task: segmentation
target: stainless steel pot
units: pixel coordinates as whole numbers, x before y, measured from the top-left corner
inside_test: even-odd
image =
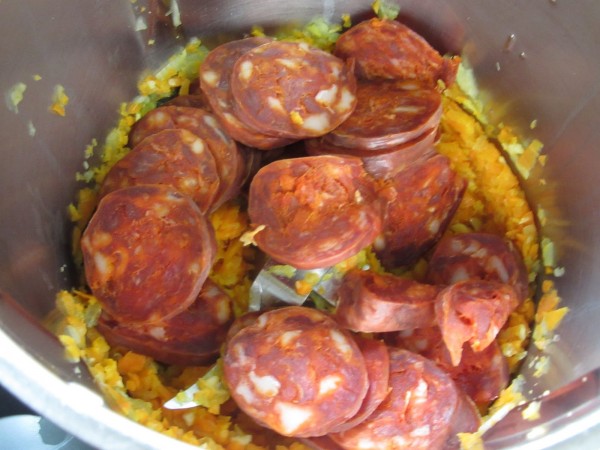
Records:
[[[140,426],[108,410],[80,368],[64,363],[60,345],[40,327],[40,321],[52,308],[56,290],[70,286],[69,233],[66,205],[73,200],[77,187],[74,175],[83,164],[83,149],[94,138],[102,139],[115,121],[119,103],[134,96],[137,78],[145,67],[156,67],[170,51],[193,35],[220,40],[243,33],[256,23],[267,27],[292,20],[303,22],[318,14],[335,20],[343,13],[362,14],[370,10],[370,0],[283,2],[279,0],[178,0],[179,9],[162,21],[159,14],[145,15],[147,30],[135,31],[141,5],[157,9],[159,1],[139,1],[1,0],[0,5],[0,62],[0,90],[4,95],[18,82],[28,85],[16,114],[10,103],[0,105],[0,315],[0,382],[35,410],[82,439],[100,448],[189,448]],[[513,124],[524,137],[536,137],[544,142],[548,161],[542,173],[535,173],[523,183],[532,203],[548,211],[549,219],[542,232],[555,242],[559,266],[565,267],[565,275],[556,280],[560,295],[571,310],[559,330],[560,339],[548,348],[551,366],[548,374],[536,381],[533,391],[550,393],[543,402],[540,421],[524,422],[518,413],[509,416],[486,438],[489,448],[515,447],[540,448],[551,445],[593,447],[600,438],[600,390],[596,368],[600,367],[600,237],[600,185],[596,185],[600,159],[600,26],[600,3],[595,0],[535,0],[523,3],[512,0],[397,0],[401,6],[401,17],[443,51],[460,52],[473,64],[492,121]],[[63,85],[70,98],[65,118],[48,112],[54,85]],[[175,31],[171,20],[179,11],[182,25]],[[533,131],[528,127],[534,119],[538,125]]]

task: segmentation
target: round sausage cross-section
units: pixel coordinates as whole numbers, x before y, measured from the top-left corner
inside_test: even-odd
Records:
[[[338,302],[336,312],[336,320],[342,325],[354,331],[365,332],[388,332],[433,326],[435,322],[434,306],[437,295],[442,289],[436,286],[419,283],[413,280],[403,278],[389,274],[378,274],[372,271],[352,270],[344,276],[338,295]]]
[[[220,183],[214,158],[205,141],[194,134],[184,129],[168,129],[147,137],[123,158],[115,164],[108,173],[102,185],[101,196],[123,187],[144,184],[157,184],[168,185],[189,196],[194,200],[204,214],[211,208]]]
[[[500,236],[488,233],[466,233],[445,237],[438,243],[429,262],[427,278],[430,283],[448,285],[469,279],[477,279],[502,282],[511,285],[516,289],[520,301],[524,301],[529,295],[527,270],[522,257],[511,241],[507,240]]]
[[[190,198],[169,187],[157,185],[140,185],[117,190],[107,195],[101,200],[84,233],[81,241],[86,277],[89,287],[107,312],[118,321],[132,323],[150,323],[168,319],[182,312],[192,304],[198,295],[212,265],[216,251],[214,232],[209,222]]]
[[[255,241],[261,249],[275,260],[302,269],[311,269],[330,266],[342,261],[372,243],[381,230],[381,221],[378,203],[374,201],[374,189],[373,181],[364,170],[359,158],[328,156],[316,156],[276,161],[264,167],[255,175],[250,186],[248,215],[255,226],[264,225],[264,229],[255,235]]]
[[[368,418],[352,429],[339,433],[329,435],[344,448],[350,450],[358,450],[403,449],[407,448],[429,450],[442,448],[449,437],[453,420],[459,405],[459,391],[449,376],[432,362],[421,356],[405,350],[390,347],[390,373],[389,386],[391,390],[388,396]]]
[[[386,200],[383,223],[383,234],[376,241],[374,247],[382,262],[389,267],[408,265],[414,263],[439,240],[459,205],[467,183],[455,173],[450,166],[450,160],[442,155],[436,154],[429,159],[415,163],[386,180],[385,186],[380,190],[380,196]]]
[[[206,364],[215,360],[219,352],[221,344],[225,341],[229,326],[233,318],[231,298],[215,283],[207,279],[194,303],[188,308],[174,317],[157,323],[134,326],[126,322],[120,322],[113,319],[105,311],[100,317],[97,325],[98,329],[112,346],[123,346],[137,353],[144,354],[164,363],[188,366]]]
[[[249,126],[244,122],[239,120],[234,109],[234,100],[231,93],[230,80],[234,65],[243,54],[256,47],[271,41],[269,38],[255,37],[228,42],[217,47],[210,52],[200,67],[200,85],[208,100],[215,115],[219,118],[220,122],[232,138],[250,147],[266,150],[287,145],[294,141],[289,139],[266,135]]]
[[[245,177],[246,164],[243,157],[235,141],[226,133],[217,120],[215,116],[199,108],[175,106],[162,106],[149,112],[134,125],[129,136],[129,145],[133,148],[148,136],[167,129],[185,129],[195,134],[206,142],[214,158],[220,180],[219,188],[214,201],[214,209],[226,201],[236,196]]]
[[[359,335],[353,335],[354,339],[360,349],[366,363],[369,385],[366,395],[357,414],[346,422],[331,430],[331,432],[340,432],[352,428],[360,423],[370,416],[375,409],[383,402],[389,391],[389,353],[386,344],[382,341],[366,338]]]
[[[375,18],[368,21],[364,21],[344,32],[336,42],[334,54],[344,59],[351,58],[356,59],[356,70],[358,77],[369,79],[415,79],[433,86],[441,79],[448,86],[454,82],[459,62],[458,58],[448,59],[444,58],[421,36],[406,26],[394,20],[379,19]]]
[[[442,111],[440,94],[437,90],[420,86],[416,81],[388,81],[370,82],[366,81],[357,84],[357,106],[349,118],[333,131],[324,136],[324,140],[331,143],[342,147],[375,150],[385,149],[408,142],[422,135],[428,129],[437,128],[440,120]]]
[[[250,50],[239,58],[233,67],[231,81],[231,91],[235,101],[235,111],[240,119],[263,133],[286,138],[299,139],[324,135],[338,126],[351,114],[356,105],[356,83],[351,68],[337,57],[303,43],[273,41]]]
[[[360,350],[351,336],[343,330],[329,317],[320,311],[303,307],[291,306],[266,312],[259,317],[256,322],[244,328],[233,336],[227,346],[224,358],[224,375],[232,396],[242,410],[260,424],[287,436],[303,437],[320,436],[354,416],[359,409],[368,390],[368,377],[365,362]]]

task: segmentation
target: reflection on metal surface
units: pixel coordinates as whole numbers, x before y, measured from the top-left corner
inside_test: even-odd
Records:
[[[523,420],[523,411],[527,408],[527,404],[515,409],[485,435],[486,447],[490,449],[513,448],[529,448],[528,443],[533,442],[536,448],[545,448],[571,438],[597,424],[600,419],[600,369],[596,369],[560,388],[545,393],[534,400],[540,402],[539,411],[539,418],[535,420]]]

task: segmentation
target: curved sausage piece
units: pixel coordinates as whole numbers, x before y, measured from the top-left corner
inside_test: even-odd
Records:
[[[389,392],[389,375],[390,365],[388,349],[384,342],[355,335],[354,339],[358,346],[364,358],[366,365],[369,383],[368,390],[359,410],[354,417],[342,424],[330,430],[330,432],[341,432],[349,429],[359,424],[372,414],[375,409],[384,401]]]
[[[367,392],[368,378],[364,359],[352,336],[342,329],[327,315],[311,308],[291,306],[263,313],[255,323],[244,328],[233,336],[226,348],[224,359],[224,375],[232,396],[240,408],[258,423],[286,436],[305,437],[320,436],[326,434],[328,430],[348,420],[356,414]]]
[[[234,100],[235,112],[240,120],[265,134],[286,138],[299,139],[324,135],[338,126],[351,114],[356,105],[356,83],[350,65],[330,54],[302,43],[274,41],[252,49],[241,56],[234,65],[231,78],[231,90]]]
[[[107,312],[118,321],[126,323],[152,323],[166,320],[182,312],[194,302],[209,273],[216,253],[216,244],[213,230],[209,222],[190,198],[169,187],[157,185],[142,185],[119,189],[107,195],[102,199],[83,234],[81,241],[86,277],[89,287]]]
[[[385,201],[383,224],[383,234],[375,242],[374,248],[385,267],[393,267],[407,265],[414,263],[439,240],[461,201],[467,183],[451,169],[449,159],[442,155],[437,154],[426,160],[412,165],[387,179],[379,194]]]
[[[437,135],[437,128],[433,128],[424,132],[421,136],[408,142],[394,146],[390,148],[382,150],[374,150],[355,148],[348,148],[331,144],[323,138],[308,139],[304,141],[305,148],[307,153],[312,156],[326,155],[327,154],[341,156],[351,156],[361,158],[365,169],[369,174],[376,178],[388,178],[405,169],[412,164],[426,160],[436,154],[434,146]]]
[[[435,316],[434,307],[437,295],[441,291],[440,287],[418,283],[418,282],[389,274],[378,274],[371,271],[357,270],[351,270],[344,277],[338,293],[338,300],[335,318],[341,325],[354,331],[365,332],[387,332],[432,326],[435,322]]]
[[[384,401],[365,421],[353,428],[344,432],[330,434],[333,440],[347,450],[394,449],[410,448],[431,450],[442,448],[449,436],[453,419],[459,405],[459,391],[449,376],[432,362],[421,356],[405,350],[390,347],[390,393]]]
[[[360,159],[334,156],[315,156],[275,161],[259,170],[253,179],[250,186],[248,214],[254,226],[264,225],[265,229],[255,234],[255,240],[259,247],[276,261],[302,269],[311,269],[331,266],[351,256],[372,243],[381,230],[379,203],[374,200],[374,182],[364,170]]]
[[[324,141],[341,147],[374,150],[388,149],[394,146],[406,143],[421,136],[426,130],[438,128],[442,112],[441,95],[437,90],[425,87],[414,81],[393,80],[375,82],[365,81],[358,83],[356,92],[357,100],[357,105],[353,113],[338,127],[323,137]]]
[[[133,148],[148,136],[163,130],[175,128],[180,129],[186,129],[206,141],[215,161],[220,180],[219,190],[215,198],[214,209],[237,195],[240,189],[242,181],[245,177],[245,163],[237,145],[224,131],[213,115],[199,108],[172,106],[162,106],[149,112],[144,116],[133,126],[129,136],[129,145]]]
[[[260,37],[255,37],[228,42],[217,47],[210,52],[200,67],[200,86],[208,99],[214,113],[218,118],[221,124],[232,138],[250,147],[267,150],[284,146],[290,144],[294,140],[266,135],[251,127],[244,122],[239,120],[234,110],[234,100],[231,92],[230,81],[234,65],[240,57],[248,51],[260,45],[271,42],[271,39]]]
[[[466,280],[454,284],[441,291],[435,302],[435,314],[437,323],[440,328],[444,342],[450,353],[451,361],[454,366],[458,365],[461,359],[463,344],[467,343],[475,352],[482,351],[492,343],[511,313],[519,303],[516,292],[513,287],[499,282],[480,280]]]
[[[354,58],[356,62],[356,73],[359,78],[372,79],[416,79],[435,88],[437,80],[443,80],[447,87],[454,83],[460,60],[459,58],[448,59],[443,57],[427,43],[425,39],[406,26],[396,21],[376,18],[360,23],[343,33],[337,41],[334,50],[334,54],[343,59]]]
[[[502,390],[508,385],[510,375],[507,361],[501,351],[499,344],[495,341],[481,352],[475,352],[467,345],[463,346],[462,358],[457,367],[452,365],[450,354],[443,341],[439,327],[434,327],[403,331],[384,335],[385,341],[390,345],[398,346],[422,355],[431,360],[444,369],[461,389],[478,405],[484,407],[497,398]]]
[[[205,141],[189,131],[182,129],[167,129],[147,137],[124,157],[115,164],[108,173],[102,185],[100,193],[101,197],[108,193],[123,187],[144,184],[158,184],[170,186],[193,199],[203,213],[210,210],[218,191],[220,182],[214,158]]]
[[[438,243],[433,253],[428,266],[427,280],[431,283],[449,285],[469,278],[496,281],[511,285],[516,289],[521,303],[529,296],[528,277],[527,271],[522,257],[511,241],[500,236],[488,233],[464,233],[445,237]]]
[[[172,318],[153,324],[133,326],[125,322],[116,321],[104,312],[100,317],[97,327],[109,343],[114,346],[123,346],[135,352],[149,356],[162,363],[188,366],[206,364],[214,361],[218,355],[221,346],[225,340],[226,334],[233,317],[232,310],[232,300],[218,285],[207,279],[194,303],[188,308]]]

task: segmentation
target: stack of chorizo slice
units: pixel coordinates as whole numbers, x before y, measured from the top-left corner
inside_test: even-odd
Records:
[[[500,237],[485,233],[466,233],[444,238],[434,250],[429,263],[426,283],[389,274],[379,274],[369,271],[353,270],[346,274],[338,291],[337,307],[334,318],[344,327],[357,332],[379,333],[388,343],[402,347],[427,357],[445,369],[475,403],[483,407],[496,398],[508,382],[509,377],[507,364],[496,341],[497,335],[508,319],[512,311],[522,302],[527,290],[527,273],[521,257],[509,242]]]
[[[97,326],[109,342],[153,357],[160,362],[175,364],[202,364],[216,359],[233,318],[231,298],[207,278],[216,256],[216,244],[213,230],[206,215],[228,200],[237,196],[248,175],[249,164],[252,160],[243,154],[238,144],[223,129],[213,114],[201,108],[207,102],[189,98],[181,106],[171,103],[151,111],[136,123],[130,132],[129,141],[132,150],[112,167],[101,186],[99,205],[85,231],[81,243],[88,285],[104,309]]]
[[[333,55],[303,43],[282,42],[264,38],[249,38],[223,44],[210,52],[200,70],[200,85],[221,123],[233,138],[247,146],[265,150],[281,147],[297,140],[324,135],[342,124],[354,110],[356,103],[356,83],[352,63],[346,63]]]
[[[442,448],[452,441],[456,432],[474,432],[479,424],[479,416],[475,408],[449,376],[426,358],[406,350],[387,346],[382,342],[347,332],[325,313],[306,307],[291,306],[277,309],[254,316],[228,340],[224,358],[224,375],[232,395],[242,410],[257,422],[287,436],[303,438],[306,443],[316,448],[343,449],[374,448],[399,448],[406,445],[418,448]]]
[[[231,41],[212,50],[199,70],[199,91],[175,98],[145,115],[133,126],[128,140],[132,151],[110,169],[100,190],[101,200],[81,240],[87,283],[104,308],[97,326],[111,344],[123,346],[169,364],[206,364],[223,352],[225,380],[237,405],[259,424],[286,436],[298,437],[316,449],[457,448],[456,433],[476,431],[480,421],[476,406],[487,406],[509,382],[508,366],[495,339],[512,310],[528,296],[528,277],[522,260],[510,242],[478,232],[441,239],[463,196],[467,184],[452,170],[449,159],[434,151],[441,114],[440,83],[453,84],[459,60],[441,57],[424,39],[397,21],[376,19],[361,23],[342,34],[332,55],[303,43],[283,42],[261,37]],[[238,196],[249,179],[248,212],[259,248],[275,260],[302,270],[333,266],[371,245],[386,268],[409,266],[425,255],[429,261],[425,281],[352,269],[342,281],[333,315],[298,305],[251,313],[233,320],[231,299],[208,278],[216,253],[215,235],[206,216],[225,202]],[[308,156],[282,159],[278,150],[268,153],[270,162],[257,170],[265,150],[279,149],[298,141]],[[375,339],[358,333],[375,333]]]
[[[408,266],[414,263],[439,240],[462,198],[466,184],[451,168],[448,159],[437,154],[433,148],[442,111],[438,79],[449,85],[453,83],[458,64],[457,60],[443,58],[420,36],[398,22],[391,20],[373,19],[361,23],[342,34],[335,46],[334,54],[348,61],[354,61],[357,78],[357,106],[348,119],[333,131],[319,138],[305,141],[307,153],[314,155],[331,154],[356,156],[363,159],[366,170],[382,183],[381,195],[386,205],[383,220],[383,233],[374,245],[378,256],[386,267]]]

